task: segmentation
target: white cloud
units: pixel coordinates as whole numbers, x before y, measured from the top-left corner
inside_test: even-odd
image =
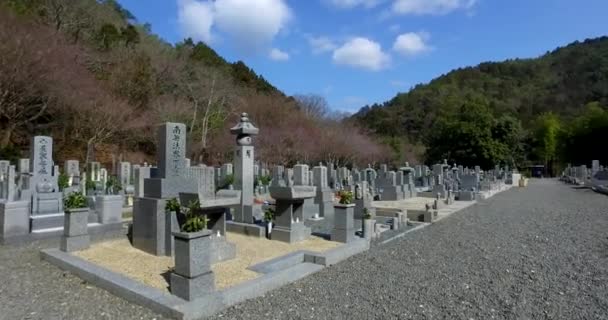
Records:
[[[431,50],[431,48],[426,42],[429,37],[428,33],[423,32],[415,33],[412,32],[399,35],[396,39],[393,45],[393,50],[405,56],[411,56],[415,55]]]
[[[446,14],[455,10],[462,9],[472,9],[479,0],[395,0],[392,5],[392,12],[395,14],[400,14],[404,15],[408,14],[421,15],[425,15],[429,14],[436,15]]]
[[[285,0],[178,0],[178,19],[183,35],[208,42],[213,38],[212,30],[218,30],[232,37],[235,43],[243,49],[251,49],[256,50],[268,45],[279,33],[285,29],[292,16],[291,10],[287,5]]]
[[[318,54],[335,50],[337,46],[330,38],[323,36],[316,37],[308,36],[308,41],[310,46],[311,46],[313,54]]]
[[[290,19],[291,15],[291,11],[284,0],[217,0],[214,2],[215,12],[215,17],[218,29],[231,35],[241,44],[248,48],[255,47],[269,43],[286,25]]]
[[[385,0],[325,0],[323,1],[337,8],[342,9],[350,9],[358,6],[362,6],[366,8],[372,8],[376,6],[380,3],[384,1]]]
[[[192,0],[178,0],[178,22],[180,26],[182,34],[186,37],[190,37],[198,41],[211,42],[211,29],[214,19],[213,7],[211,3]]]
[[[382,51],[381,47],[378,43],[363,37],[357,37],[348,41],[340,47],[334,50],[332,59],[334,63],[340,65],[345,65],[357,68],[374,71],[378,71],[388,67],[390,60],[390,56]]]
[[[270,59],[277,61],[285,61],[289,60],[289,55],[288,53],[276,48],[274,48],[270,51],[269,55]]]

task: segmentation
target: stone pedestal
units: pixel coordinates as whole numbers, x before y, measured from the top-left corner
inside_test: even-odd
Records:
[[[70,211],[66,212],[64,216],[64,233],[61,239],[60,246],[60,250],[67,252],[80,251],[89,248],[90,244],[90,240],[87,229],[89,216],[89,208],[81,208],[79,209],[70,209]]]
[[[234,165],[235,189],[241,190],[241,204],[235,208],[234,221],[245,223],[253,223],[253,195],[254,174],[253,170],[254,154],[254,146],[238,146],[235,154]]]
[[[171,256],[173,251],[172,247],[172,238],[170,235],[171,230],[175,230],[175,226],[172,226],[171,219],[167,219],[168,213],[165,213],[166,199],[146,198],[136,198],[133,209],[133,227],[132,232],[133,246],[138,249],[157,256]]]
[[[0,201],[0,238],[5,239],[13,237],[29,235],[30,230],[30,218],[29,213],[30,205],[29,201]]]
[[[272,232],[271,238],[274,240],[290,243],[298,242],[309,238],[312,230],[304,225],[303,214],[303,200],[295,200],[291,201],[282,199],[283,200],[277,200],[276,207],[276,217],[275,226]]]
[[[279,226],[273,228],[271,235],[271,239],[283,242],[292,243],[298,242],[309,239],[311,235],[311,229],[305,226],[303,222],[301,221],[292,223],[289,227]]]
[[[309,199],[314,197],[316,193],[316,187],[308,186],[278,187],[270,187],[271,196],[276,199],[275,222],[275,226],[272,232],[272,240],[276,240],[291,243],[297,242],[308,239],[311,234],[311,229],[305,226],[303,213],[304,205],[304,199]]]
[[[119,195],[105,195],[103,196],[97,196],[95,203],[95,210],[99,218],[99,222],[102,224],[122,223],[122,212],[123,196]]]
[[[63,220],[63,194],[60,192],[52,192],[50,193],[34,193],[32,196],[32,208],[31,227],[32,231],[51,228],[61,227]]]
[[[315,215],[320,217],[319,206],[315,205],[314,199],[312,198],[308,198],[310,199],[304,199],[303,206],[303,219],[306,220],[313,218]]]
[[[242,223],[231,221],[227,221],[226,228],[229,232],[233,232],[245,235],[250,236],[261,238],[265,237],[265,227],[253,224],[246,223]]]
[[[334,214],[334,227],[331,234],[331,241],[346,243],[351,242],[355,240],[354,217],[354,211],[355,205],[353,204],[344,205],[338,204],[334,206],[335,213]]]
[[[170,288],[172,294],[184,299],[190,301],[210,293],[214,290],[214,275],[211,269],[211,258],[213,249],[212,240],[212,230],[204,230],[200,232],[192,233],[174,232],[175,242],[175,268],[170,277]]]

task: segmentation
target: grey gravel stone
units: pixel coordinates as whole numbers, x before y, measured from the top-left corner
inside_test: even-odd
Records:
[[[330,267],[295,283],[230,308],[216,315],[214,319],[608,319],[608,197],[588,190],[575,189],[552,180],[532,180],[528,188],[506,191],[427,227]],[[144,308],[133,305],[39,260],[40,247],[58,247],[58,241],[32,243],[21,247],[0,246],[0,319],[166,319]]]
[[[64,320],[73,319],[85,320],[92,319],[115,319],[136,320],[147,319],[163,320],[167,319],[147,309],[130,303],[90,284],[41,260],[39,250],[43,248],[59,247],[59,239],[33,242],[19,246],[0,246],[0,319]],[[103,238],[116,238],[121,234],[115,233],[101,236]],[[99,236],[91,236],[93,241],[100,240]]]
[[[585,190],[576,190],[552,180],[533,180],[528,188],[510,190],[455,214],[426,228],[408,234],[400,239],[344,261],[297,282],[272,292],[263,297],[244,302],[216,315],[213,319],[526,319],[608,319],[608,197]]]

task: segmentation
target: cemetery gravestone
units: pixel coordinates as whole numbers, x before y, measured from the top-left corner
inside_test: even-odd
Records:
[[[9,166],[6,178],[3,184],[6,199],[0,202],[0,239],[5,239],[22,236],[29,234],[30,228],[30,214],[29,210],[30,206],[30,201],[17,201],[16,188],[14,181],[16,180],[15,166]]]
[[[319,216],[325,218],[329,219],[333,219],[334,212],[333,201],[333,192],[329,186],[327,179],[327,167],[320,165],[313,168],[313,184],[316,188],[316,194],[314,199],[314,203],[318,206]]]
[[[80,177],[79,160],[66,160],[64,166],[65,173],[68,178],[68,189],[63,191],[67,193],[76,192],[80,192]]]
[[[144,179],[144,196],[136,199],[133,206],[133,246],[143,251],[160,256],[164,255],[171,256],[173,251],[173,237],[169,234],[176,227],[168,217],[165,211],[166,201],[172,198],[177,198],[180,192],[189,193],[198,193],[198,181],[191,177],[185,167],[186,141],[186,125],[178,123],[167,123],[158,128],[158,142],[157,161],[158,165],[152,178]]]
[[[30,179],[31,195],[31,223],[33,231],[42,229],[59,227],[63,225],[63,196],[58,187],[58,169],[54,167],[52,158],[53,144],[52,138],[47,136],[37,136],[32,139],[30,152],[31,156],[30,169],[31,175]]]
[[[309,181],[309,169],[308,165],[299,164],[294,166],[294,186],[310,186]],[[303,220],[311,219],[311,218],[319,216],[319,208],[315,203],[314,198],[307,198],[303,200]]]

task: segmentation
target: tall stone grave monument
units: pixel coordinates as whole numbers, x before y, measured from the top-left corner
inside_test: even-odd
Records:
[[[333,203],[333,192],[329,186],[328,182],[327,167],[320,164],[313,168],[313,184],[316,188],[316,195],[314,199],[314,203],[319,207],[319,216],[325,218],[330,219],[327,221],[333,221],[334,210]]]
[[[81,176],[80,172],[79,161],[77,160],[66,160],[64,166],[64,171],[68,178],[68,188],[63,192],[65,193],[80,192],[81,187],[80,184],[80,176]]]
[[[433,188],[433,196],[437,195],[438,193],[441,198],[445,198],[447,195],[447,189],[446,189],[444,180],[446,176],[445,171],[444,173],[445,164],[435,164],[437,165],[433,165],[433,170],[434,180],[435,182]]]
[[[293,170],[294,174],[294,186],[310,186],[309,179],[309,166],[302,164],[295,165]],[[303,201],[303,206],[302,210],[303,220],[319,217],[319,208],[315,204],[314,198],[305,198]]]
[[[53,145],[53,138],[46,136],[37,136],[32,139],[32,143],[30,149],[30,182],[29,180],[31,195],[31,227],[32,231],[49,228],[61,227],[64,221],[63,202],[63,196],[58,187],[58,168],[54,166],[52,157]]]
[[[376,180],[378,176],[377,172],[372,167],[370,163],[367,168],[365,170],[364,178],[368,183],[373,193],[377,192],[376,191]]]
[[[136,198],[144,196],[144,183],[145,179],[151,178],[151,167],[146,165],[143,166],[135,167],[134,166],[133,171],[134,196]]]
[[[132,179],[131,164],[128,162],[120,162],[118,168],[119,169],[118,174],[118,178],[122,187],[123,192],[125,197],[124,196],[125,203],[123,204],[129,207],[133,205],[133,198],[135,194],[135,188],[132,182],[131,177]]]
[[[412,198],[417,196],[417,191],[416,191],[414,179],[415,175],[415,169],[411,167],[410,167],[408,162],[406,162],[404,167],[399,168],[399,171],[403,172],[404,188],[405,197],[408,198]]]
[[[386,201],[396,201],[404,199],[404,195],[402,187],[399,185],[397,185],[397,173],[394,171],[384,171],[386,167],[381,171],[385,172],[377,179],[377,184],[378,188],[381,192],[381,200]],[[381,177],[384,176],[384,178]]]
[[[7,239],[22,236],[29,234],[30,228],[30,214],[29,210],[30,204],[29,200],[23,201],[18,199],[15,182],[16,178],[15,166],[8,166],[7,174],[1,182],[2,190],[6,196],[4,200],[0,200],[0,240],[4,241]]]
[[[97,194],[102,193],[105,188],[104,182],[102,182],[101,169],[101,163],[93,161],[87,164],[86,176],[86,180],[85,187],[87,196],[93,196]]]
[[[165,211],[166,201],[173,198],[178,198],[180,192],[189,193],[198,193],[198,184],[196,179],[190,176],[185,167],[186,141],[186,125],[179,123],[167,123],[158,128],[157,168],[153,177],[144,179],[144,196],[135,199],[133,207],[133,246],[148,253],[160,256],[164,255],[171,256],[173,251],[171,231],[175,226]],[[186,206],[189,204],[181,204]]]

